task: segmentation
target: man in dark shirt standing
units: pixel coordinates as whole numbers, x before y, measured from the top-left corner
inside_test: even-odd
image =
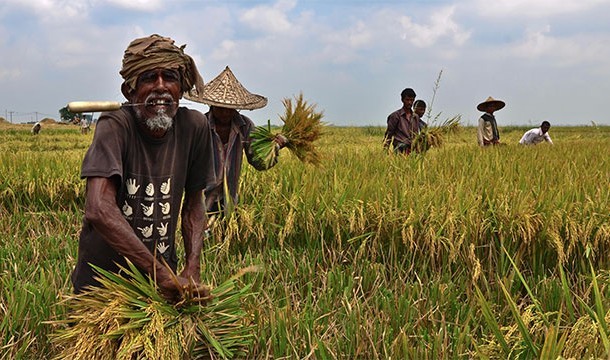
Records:
[[[162,294],[170,300],[177,300],[182,291],[188,288],[206,297],[209,289],[200,283],[200,256],[207,219],[205,213],[203,191],[210,184],[215,183],[211,139],[206,119],[202,113],[178,106],[183,93],[197,94],[203,88],[203,82],[192,58],[184,53],[183,48],[175,45],[172,39],[156,35],[133,40],[125,52],[120,73],[124,80],[121,90],[128,101],[119,110],[102,113],[97,123],[93,141],[83,160],[81,176],[87,180],[85,212],[79,243],[77,264],[71,276],[75,294],[100,285],[90,264],[114,272],[119,272],[119,265],[126,266],[126,258],[155,280]],[[178,262],[175,246],[175,235],[180,222],[185,251],[184,270],[175,276]]]
[[[412,112],[412,106],[416,96],[414,90],[410,88],[406,88],[401,93],[401,100],[403,104],[402,108],[395,111],[388,116],[387,121],[387,129],[384,138],[384,147],[388,148],[391,143],[396,153],[401,153],[407,155],[411,153],[411,143],[416,134],[421,130],[421,126],[418,115]]]

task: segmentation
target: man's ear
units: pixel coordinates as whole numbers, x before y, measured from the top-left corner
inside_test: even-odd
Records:
[[[126,99],[130,101],[134,91],[124,82],[123,84],[122,82],[121,89],[122,93]]]

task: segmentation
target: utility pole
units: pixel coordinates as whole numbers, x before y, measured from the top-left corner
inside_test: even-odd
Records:
[[[12,123],[12,118],[14,111],[10,111],[8,112],[10,115],[10,123]]]

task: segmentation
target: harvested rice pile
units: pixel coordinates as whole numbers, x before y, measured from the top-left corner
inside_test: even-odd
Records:
[[[280,118],[284,124],[282,128],[278,134],[274,134],[271,130],[270,125],[257,127],[250,135],[253,140],[251,147],[256,158],[267,164],[271,164],[276,154],[275,143],[273,140],[279,135],[284,136],[288,141],[286,146],[300,161],[317,165],[320,163],[320,156],[314,144],[315,141],[319,139],[322,134],[323,123],[321,121],[324,113],[315,111],[316,104],[308,104],[302,93],[295,97],[295,101],[294,106],[291,98],[282,99],[285,109],[285,113]]]
[[[140,273],[136,267],[129,263],[129,269],[121,269],[126,273],[126,278],[97,268],[103,287],[89,292],[67,297],[70,311],[67,319],[52,322],[58,329],[52,336],[52,342],[58,349],[57,359],[205,359],[245,357],[253,335],[252,327],[242,309],[242,300],[251,295],[250,286],[237,287],[237,277],[250,270],[246,269],[212,290],[212,298],[204,305],[197,298],[185,296],[185,300],[175,304],[168,303],[158,292],[153,281]]]

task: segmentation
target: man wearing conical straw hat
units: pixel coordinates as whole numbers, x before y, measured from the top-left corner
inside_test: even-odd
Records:
[[[500,137],[496,120],[494,114],[494,112],[505,107],[505,102],[500,100],[494,99],[493,97],[489,96],[486,100],[477,105],[477,109],[485,113],[479,118],[477,136],[478,142],[480,146],[500,145]]]
[[[248,162],[257,170],[266,170],[276,165],[279,149],[286,144],[286,140],[283,136],[279,135],[274,139],[276,146],[275,158],[270,164],[266,164],[255,157],[251,147],[252,140],[249,135],[255,128],[253,121],[237,110],[253,110],[263,108],[267,103],[267,98],[250,92],[238,81],[228,65],[219,75],[203,87],[202,92],[197,96],[185,95],[188,99],[209,105],[211,110],[205,114],[207,118],[212,136],[217,183],[213,186],[206,188],[205,194],[208,213],[213,214],[222,213],[229,203],[236,206],[238,199],[238,183],[242,165],[243,153],[245,153]],[[225,194],[225,180],[229,194]]]

